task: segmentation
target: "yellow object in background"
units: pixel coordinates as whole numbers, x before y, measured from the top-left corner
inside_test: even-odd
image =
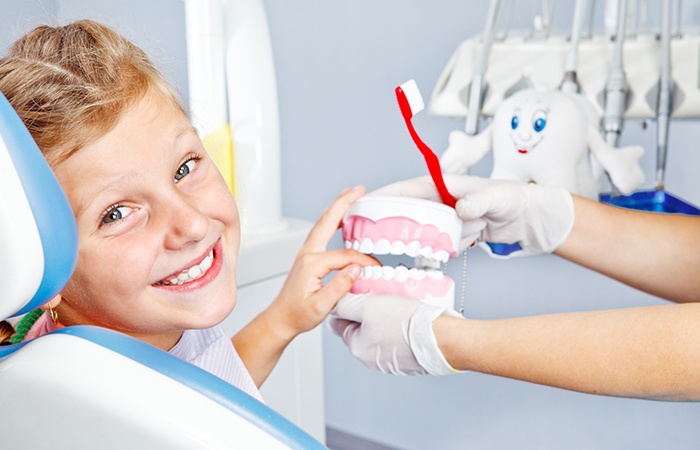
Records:
[[[226,125],[206,136],[202,140],[204,146],[207,152],[223,176],[231,192],[235,194],[233,174],[234,174],[233,149],[233,143],[229,124]]]

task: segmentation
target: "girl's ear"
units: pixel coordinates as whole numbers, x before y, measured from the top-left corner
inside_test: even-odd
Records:
[[[60,293],[59,293],[50,300],[50,301],[43,305],[41,307],[42,310],[46,311],[56,307],[61,302],[62,298]]]

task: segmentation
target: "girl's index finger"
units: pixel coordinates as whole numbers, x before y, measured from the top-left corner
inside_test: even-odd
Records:
[[[311,230],[302,248],[303,250],[316,252],[325,251],[328,243],[341,224],[343,218],[351,204],[365,193],[365,188],[361,184],[352,189],[345,191],[334,200],[324,211]]]

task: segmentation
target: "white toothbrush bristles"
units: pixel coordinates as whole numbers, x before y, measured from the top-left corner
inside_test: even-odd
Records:
[[[411,79],[400,86],[403,91],[410,106],[411,110],[412,116],[414,116],[418,113],[424,109],[424,102],[422,96],[414,79]]]

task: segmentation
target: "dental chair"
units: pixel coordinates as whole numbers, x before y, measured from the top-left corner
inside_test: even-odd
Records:
[[[325,447],[267,406],[220,379],[155,347],[112,330],[89,326],[67,327],[25,343],[0,347],[0,448],[17,449],[95,448],[106,449],[321,449]],[[73,271],[77,256],[77,230],[69,204],[51,170],[25,127],[5,97],[0,94],[0,319],[27,313],[46,303],[62,289]]]

